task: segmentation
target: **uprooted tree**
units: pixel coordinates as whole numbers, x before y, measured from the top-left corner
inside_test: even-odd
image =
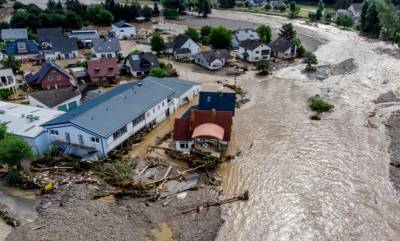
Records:
[[[303,60],[303,62],[307,64],[306,69],[304,70],[309,71],[315,70],[313,69],[315,68],[311,65],[315,65],[319,63],[318,62],[316,55],[310,52],[305,52]]]

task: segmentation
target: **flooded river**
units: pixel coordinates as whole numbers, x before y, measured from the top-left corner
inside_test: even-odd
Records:
[[[334,64],[353,57],[358,67],[354,74],[331,76],[324,81],[310,80],[300,72],[305,67],[300,64],[275,72],[272,76],[264,79],[241,77],[241,84],[249,93],[253,103],[247,107],[238,111],[235,121],[235,139],[242,152],[240,156],[220,169],[224,177],[224,190],[228,196],[250,190],[250,201],[230,204],[225,210],[225,222],[219,234],[218,241],[232,240],[236,241],[249,240],[259,241],[272,240],[400,240],[400,207],[399,200],[389,180],[389,156],[387,152],[388,142],[384,127],[379,123],[377,129],[367,127],[368,114],[376,108],[370,101],[385,91],[399,86],[400,60],[377,52],[377,48],[392,48],[384,43],[367,41],[351,32],[345,32],[329,27],[312,28],[306,26],[306,31],[329,41],[315,52],[321,64]],[[335,106],[335,112],[324,114],[321,121],[313,121],[308,118],[312,114],[307,105],[307,98],[318,93],[329,99]],[[258,22],[262,21],[262,16],[255,15],[248,20]],[[226,18],[241,16],[229,13]]]
[[[36,219],[37,216],[36,207],[40,202],[35,198],[35,194],[30,191],[22,191],[8,186],[2,182],[0,182],[0,203],[6,204],[9,208],[9,211],[17,216],[19,220],[23,223],[31,222]],[[0,241],[6,240],[7,235],[11,232],[12,228],[6,224],[0,219]]]

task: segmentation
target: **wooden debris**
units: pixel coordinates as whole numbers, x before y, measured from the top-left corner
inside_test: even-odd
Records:
[[[182,214],[186,214],[200,209],[201,208],[220,205],[230,203],[237,201],[247,201],[249,198],[249,192],[247,191],[246,190],[243,194],[227,199],[219,201],[206,202],[195,206],[195,207],[188,209],[183,211]]]

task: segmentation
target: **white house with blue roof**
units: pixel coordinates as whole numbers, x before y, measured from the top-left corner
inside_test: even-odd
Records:
[[[180,100],[185,99],[185,96],[190,96],[188,92],[196,94],[193,89],[197,84],[193,82],[175,79],[158,79],[146,79],[140,82],[130,83],[123,84],[104,94],[42,125],[47,131],[48,138],[50,142],[58,144],[63,149],[66,154],[74,154],[80,156],[84,156],[94,153],[98,153],[100,157],[105,157],[112,150],[121,144],[136,133],[144,128],[156,125],[164,120],[171,114],[171,110],[176,110],[175,103],[181,104]]]

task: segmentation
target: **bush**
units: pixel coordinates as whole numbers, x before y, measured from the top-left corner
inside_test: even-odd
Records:
[[[14,93],[9,89],[0,89],[0,99],[5,100],[6,100]]]
[[[187,37],[191,38],[194,42],[199,42],[200,38],[200,35],[198,31],[197,30],[197,29],[190,27],[188,27],[185,31],[185,33],[184,33]]]
[[[208,37],[208,41],[212,48],[215,49],[229,49],[231,44],[232,37],[232,32],[228,29],[222,26],[219,27],[213,28],[212,28],[210,32]]]
[[[282,3],[278,8],[279,11],[282,12],[286,11],[287,7],[286,4]]]
[[[351,16],[349,15],[340,15],[336,17],[335,22],[338,26],[343,26],[344,28],[348,27],[352,27],[353,25],[353,20]]]
[[[309,12],[308,17],[311,22],[314,22],[318,21],[317,16],[318,15],[314,12]]]
[[[321,112],[325,112],[329,111],[334,108],[334,105],[333,105],[329,103],[325,100],[322,98],[318,96],[317,96],[310,98],[309,102],[309,107],[314,111],[321,113]]]
[[[136,166],[136,163],[135,163],[131,161],[118,161],[110,163],[105,163],[98,167],[97,172],[97,174],[101,177],[107,182],[114,185],[119,185],[128,180],[130,180],[130,177],[134,174]]]
[[[267,3],[264,7],[265,10],[270,11],[272,9],[272,5],[269,3]]]
[[[163,15],[165,18],[166,19],[174,20],[178,19],[178,11],[176,9],[164,8],[162,11]]]
[[[268,73],[269,65],[269,61],[267,60],[261,60],[259,61],[258,61],[256,65],[256,69],[258,70],[260,74],[264,74]]]
[[[158,77],[158,78],[171,77],[175,77],[177,76],[176,72],[173,68],[172,64],[168,63],[168,64],[161,62],[160,65],[160,67],[154,68],[150,71],[149,76]]]

